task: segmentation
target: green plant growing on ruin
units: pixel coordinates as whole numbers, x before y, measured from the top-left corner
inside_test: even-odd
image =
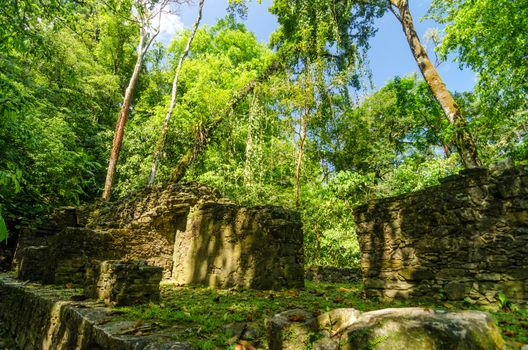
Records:
[[[388,335],[383,335],[385,336],[380,336],[368,341],[368,348],[371,349],[375,349],[376,346],[386,341],[389,337]]]
[[[507,312],[512,311],[510,312],[514,312],[519,311],[519,307],[515,304],[510,301],[505,294],[501,292],[502,293],[498,293],[497,298],[498,298],[499,306],[500,310]]]

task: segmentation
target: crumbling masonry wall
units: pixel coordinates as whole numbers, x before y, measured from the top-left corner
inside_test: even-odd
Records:
[[[132,261],[143,260],[149,265],[162,267],[164,280],[172,279],[180,284],[195,284],[219,287],[238,287],[266,289],[303,287],[303,237],[300,217],[296,212],[273,206],[248,208],[234,204],[221,197],[216,190],[195,183],[143,190],[117,202],[97,204],[80,210],[69,208],[60,210],[44,225],[21,235],[15,258],[20,278],[49,283],[82,283],[86,273],[93,261],[114,260]]]
[[[489,170],[482,168],[462,171],[458,174],[444,179],[440,185],[410,194],[379,200],[356,208],[354,212],[362,255],[361,265],[367,295],[386,298],[431,297],[438,299],[465,300],[480,304],[495,303],[499,293],[504,293],[509,300],[528,301],[528,172],[526,167],[514,167],[505,162],[493,167]]]

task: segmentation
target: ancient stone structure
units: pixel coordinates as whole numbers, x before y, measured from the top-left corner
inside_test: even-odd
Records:
[[[93,264],[86,270],[85,296],[104,301],[106,305],[113,306],[124,306],[159,301],[160,297],[160,284],[162,277],[162,268],[155,266],[148,266],[142,261],[127,262],[110,260],[99,263]]]
[[[362,255],[361,265],[367,295],[389,298],[402,297],[432,297],[437,299],[466,300],[474,303],[485,304],[497,302],[498,293],[504,293],[510,301],[524,301],[528,300],[528,170],[524,167],[514,167],[507,163],[501,163],[489,169],[482,168],[462,171],[457,175],[444,179],[440,185],[410,194],[379,200],[357,208],[354,212]]]
[[[197,185],[172,185],[165,188],[147,189],[115,203],[102,203],[79,210],[68,208],[57,212],[43,227],[25,232],[21,236],[15,259],[21,279],[42,281],[48,283],[83,283],[85,274],[92,261],[113,260],[145,260],[147,264],[162,267],[164,279],[171,279],[181,284],[197,284],[221,287],[243,287],[265,289],[302,287],[304,283],[303,274],[303,237],[299,215],[295,212],[272,206],[247,208],[230,203],[209,187]]]

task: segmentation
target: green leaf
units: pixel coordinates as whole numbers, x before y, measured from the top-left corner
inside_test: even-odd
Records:
[[[8,233],[6,224],[3,218],[0,213],[0,242],[2,242],[8,238]]]

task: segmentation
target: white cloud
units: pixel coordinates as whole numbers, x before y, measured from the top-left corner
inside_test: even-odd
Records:
[[[164,12],[161,17],[160,30],[157,40],[167,45],[168,45],[176,33],[182,31],[184,27],[183,23],[180,16],[176,14]]]
[[[162,15],[160,29],[161,33],[159,34],[165,34],[173,36],[175,33],[181,31],[184,27],[184,25],[179,15],[170,13],[163,13]]]

